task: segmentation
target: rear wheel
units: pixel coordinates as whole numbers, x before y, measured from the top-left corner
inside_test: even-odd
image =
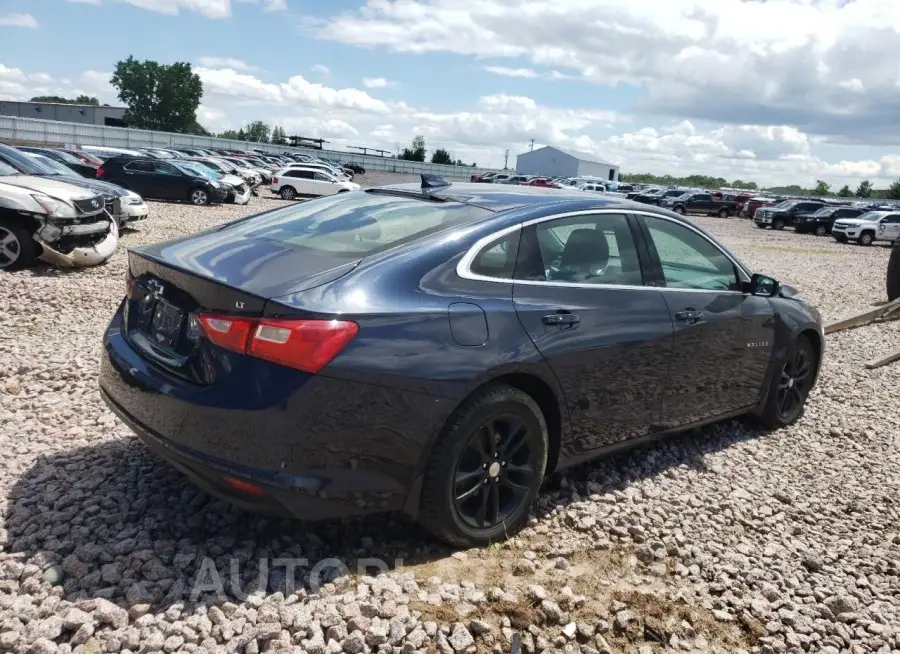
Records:
[[[463,547],[478,546],[505,539],[522,526],[543,482],[548,452],[548,436],[546,422],[538,405],[530,396],[515,388],[499,385],[486,388],[467,400],[453,415],[431,454],[425,471],[420,522],[432,534],[451,545]]]
[[[728,210],[724,208],[720,209],[717,215],[721,218],[728,218],[730,214]]]
[[[38,254],[38,245],[31,236],[28,230],[21,225],[11,220],[0,219],[0,269],[9,270],[15,270],[31,265]]]
[[[772,381],[765,404],[757,417],[764,426],[774,429],[789,425],[794,422],[802,415],[806,400],[811,389],[817,365],[816,354],[812,344],[806,336],[799,336],[791,347],[779,372]]]
[[[294,188],[289,186],[283,186],[279,192],[280,197],[285,200],[293,200],[296,196],[296,192]]]
[[[818,236],[823,236],[827,235],[827,228],[823,225],[818,225],[815,229],[815,234]]]
[[[209,196],[206,190],[201,188],[196,188],[191,190],[189,194],[189,200],[192,204],[200,206],[201,205],[205,205],[209,203]]]
[[[874,236],[872,232],[866,231],[861,234],[858,239],[858,242],[860,245],[867,246],[871,245],[874,240]]]

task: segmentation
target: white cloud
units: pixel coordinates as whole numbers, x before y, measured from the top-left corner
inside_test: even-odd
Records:
[[[326,66],[322,64],[317,64],[311,67],[311,71],[326,76],[330,75],[330,69]]]
[[[539,71],[532,68],[522,67],[517,68],[492,65],[486,65],[481,68],[487,72],[494,74],[508,77],[530,79],[542,79],[555,80],[570,79],[575,76],[566,74],[553,70],[546,72]]]
[[[11,27],[21,27],[35,29],[39,28],[39,23],[31,14],[23,13],[9,13],[5,14],[0,14],[0,26]]]
[[[287,0],[237,0],[240,2],[248,4],[261,4],[264,10],[264,11],[271,12],[283,11],[287,10]]]
[[[332,108],[350,109],[378,113],[387,113],[389,109],[388,105],[382,101],[374,98],[364,91],[356,89],[336,89],[308,81],[300,75],[294,76],[283,83],[268,83],[248,74],[242,74],[230,69],[210,69],[201,67],[196,69],[204,84],[204,93],[214,95],[230,97],[237,102],[271,104],[296,104]]]
[[[231,124],[226,114],[221,110],[205,106],[203,103],[198,108],[196,113],[198,123],[211,132],[216,133],[223,131],[229,128]]]
[[[363,85],[367,88],[373,89],[390,87],[396,85],[396,83],[385,78],[379,77],[374,78],[363,78]]]
[[[198,13],[212,19],[228,18],[231,14],[231,0],[107,0],[120,2],[151,11],[171,15],[179,15],[180,11],[184,10]],[[76,3],[96,5],[101,5],[104,0],[68,0]]]
[[[200,56],[197,60],[198,65],[205,68],[228,68],[239,71],[251,71],[257,68],[239,59],[228,57]]]
[[[410,54],[448,52],[473,56],[497,74],[534,79],[546,67],[605,87],[625,83],[640,86],[646,94],[638,108],[652,114],[736,124],[791,124],[811,134],[823,134],[864,143],[880,143],[885,137],[900,143],[893,127],[900,105],[900,89],[894,64],[900,57],[900,2],[893,0],[772,0],[761,2],[738,0],[561,0],[546,3],[500,0],[367,0],[362,8],[325,18],[307,18],[303,27],[311,36],[367,47],[382,47]]]

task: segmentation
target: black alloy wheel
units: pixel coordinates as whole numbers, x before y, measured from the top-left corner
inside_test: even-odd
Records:
[[[525,424],[514,416],[497,416],[489,420],[472,434],[457,463],[454,479],[454,507],[463,522],[476,529],[491,529],[503,523],[521,504],[528,495],[537,476],[531,457],[531,442],[534,438]]]
[[[797,347],[783,366],[776,389],[776,399],[779,416],[786,422],[791,422],[798,416],[803,407],[810,388],[814,369],[813,361],[804,347]]]
[[[430,533],[452,546],[461,547],[481,546],[506,539],[522,527],[543,482],[549,450],[548,428],[544,415],[534,398],[519,389],[500,384],[493,384],[475,392],[451,416],[431,449],[424,472],[418,520]]]

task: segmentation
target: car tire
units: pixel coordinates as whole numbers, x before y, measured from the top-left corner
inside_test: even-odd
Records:
[[[189,192],[188,199],[191,204],[198,206],[206,205],[210,203],[209,193],[203,188],[196,187]]]
[[[516,532],[524,523],[543,482],[548,456],[548,433],[545,419],[535,400],[520,390],[504,385],[493,385],[480,390],[463,403],[451,417],[430,454],[425,470],[419,521],[432,535],[453,546],[462,547],[481,546],[502,540]],[[504,451],[510,455],[509,459],[502,458]]]
[[[869,246],[874,242],[874,236],[871,232],[867,231],[861,234],[857,240],[857,244],[864,246]]]
[[[820,225],[815,227],[815,235],[820,237],[823,236],[827,235],[828,231],[826,227],[824,225]]]
[[[775,230],[784,230],[785,226],[785,224],[784,220],[780,219],[774,219],[772,225],[772,229]]]
[[[816,352],[810,340],[805,336],[801,335],[794,341],[771,383],[765,402],[755,417],[767,429],[777,429],[791,424],[801,417],[816,374],[818,363]],[[788,396],[791,402],[789,408],[785,403]]]
[[[686,211],[684,207],[680,206],[676,206],[673,210],[677,213],[681,215],[685,215]]]
[[[833,235],[834,238],[837,242],[842,243],[846,243],[848,240],[846,236],[844,235]]]
[[[729,218],[730,215],[728,210],[723,208],[724,209],[719,210],[718,214],[717,214],[719,218]]]
[[[887,268],[886,279],[886,288],[888,300],[892,301],[900,297],[900,242],[895,241],[892,248]]]
[[[292,200],[296,198],[296,192],[294,188],[290,186],[285,186],[280,189],[279,194],[280,197],[285,200]]]
[[[7,270],[17,270],[31,265],[40,253],[40,245],[33,239],[29,230],[14,220],[0,218],[0,269]]]
[[[756,227],[760,229],[764,229],[766,228],[765,224],[758,223],[754,223]]]

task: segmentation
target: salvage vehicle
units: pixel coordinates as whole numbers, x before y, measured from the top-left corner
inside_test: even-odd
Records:
[[[222,174],[234,175],[239,177],[252,189],[262,183],[262,179],[261,175],[246,167],[240,167],[218,156],[191,159],[188,161],[195,161],[204,165]]]
[[[39,258],[49,263],[65,267],[97,265],[107,260],[115,252],[118,242],[118,232],[115,222],[106,215],[102,196],[70,184],[52,179],[21,175],[5,164],[0,163],[0,268],[10,270],[26,267]]]
[[[488,173],[476,174],[472,174],[470,177],[470,181],[474,183],[492,183],[494,177],[499,173],[495,172],[486,172]]]
[[[884,241],[895,242],[900,240],[900,212],[894,211],[872,211],[863,214],[856,218],[840,219],[834,222],[831,233],[836,241],[844,243],[850,241],[854,241],[861,245],[868,246],[877,241]]]
[[[320,163],[301,163],[293,162],[279,169],[280,171],[282,170],[296,168],[306,170],[312,169],[321,171],[336,179],[345,181],[352,182],[352,177],[328,165]]]
[[[423,175],[421,184],[401,184],[295,203],[189,236],[129,250],[124,296],[104,335],[99,382],[103,399],[151,448],[211,494],[253,511],[305,519],[336,518],[360,513],[403,511],[440,539],[459,547],[483,545],[510,537],[525,521],[546,475],[619,448],[747,413],[774,429],[797,421],[817,377],[824,341],[820,314],[792,289],[751,270],[709,234],[678,214],[579,191],[449,182],[435,175]]]
[[[773,197],[759,196],[753,196],[744,203],[742,214],[749,218],[754,218],[757,210],[761,207],[766,207],[773,206],[779,203],[781,200]]]
[[[116,185],[94,179],[88,179],[79,175],[72,170],[56,161],[38,154],[23,152],[9,146],[0,144],[0,161],[13,168],[18,174],[50,178],[101,194],[104,200],[104,208],[110,216],[114,218],[120,230],[128,222],[145,219],[149,213],[149,209],[141,197]]]
[[[145,158],[123,157],[113,157],[106,160],[98,172],[98,178],[115,183],[127,189],[132,190],[144,197],[187,202],[197,205],[203,205],[223,202],[227,195],[227,189],[216,181],[205,177],[174,162]]]
[[[270,185],[271,192],[286,200],[292,200],[299,196],[306,197],[328,196],[347,192],[360,190],[360,185],[334,176],[323,170],[314,167],[306,168],[300,167],[300,164],[295,164],[280,171],[274,176]]]
[[[78,158],[64,151],[47,148],[40,148],[23,146],[19,146],[18,149],[24,152],[28,152],[41,155],[54,160],[67,167],[79,175],[91,179],[96,178],[96,171],[99,165],[87,163],[82,161]]]
[[[848,206],[825,206],[817,211],[810,213],[800,214],[795,217],[793,221],[795,231],[799,233],[813,233],[818,236],[824,236],[831,233],[834,222],[839,219],[854,219],[864,214],[866,210]]]
[[[261,179],[261,183],[267,184],[270,183],[273,174],[270,169],[263,167],[256,166],[250,161],[243,158],[228,156],[222,156],[222,159],[240,168],[249,170],[259,175]]]
[[[182,168],[191,171],[205,178],[219,183],[226,193],[224,202],[242,205],[247,204],[251,196],[250,186],[240,177],[229,173],[224,174],[200,162],[188,160],[171,160]]]
[[[350,170],[356,174],[364,175],[366,173],[366,169],[360,164],[355,162],[344,162],[342,167]]]
[[[653,193],[649,192],[645,194],[640,194],[632,198],[637,202],[650,205],[661,206],[667,199],[678,197],[690,191],[686,189],[664,189],[657,193]]]
[[[87,179],[75,174],[57,162],[36,154],[26,153],[24,154],[46,167],[53,170],[55,174],[47,176],[102,194],[105,200],[105,209],[115,221],[120,232],[126,227],[146,219],[149,214],[149,208],[141,196],[133,192],[111,183],[95,179]]]
[[[774,230],[782,230],[787,226],[793,226],[793,219],[800,215],[817,211],[826,206],[825,202],[817,200],[785,200],[778,204],[770,207],[758,208],[755,212],[753,220],[757,228],[764,229],[769,226]]]
[[[660,206],[674,211],[683,215],[690,214],[715,215],[722,218],[726,218],[737,214],[739,205],[735,200],[715,199],[710,193],[686,193],[680,196],[673,197],[661,202]]]

